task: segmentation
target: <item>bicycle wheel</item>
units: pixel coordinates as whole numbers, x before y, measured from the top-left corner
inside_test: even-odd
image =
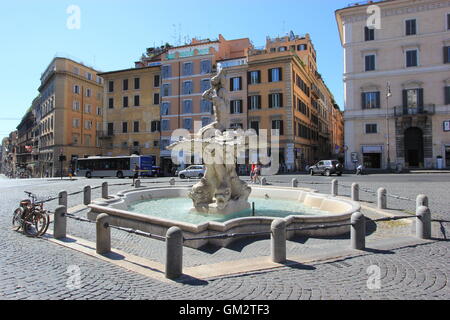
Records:
[[[44,229],[40,235],[40,236],[44,235],[47,231],[50,223],[50,218],[49,214],[45,211],[41,213],[46,217],[46,224]]]
[[[26,234],[30,236],[37,237],[42,235],[45,231],[44,231],[47,225],[48,220],[45,214],[43,214],[40,212],[32,212],[25,217],[23,225],[23,229],[25,233]]]
[[[22,217],[24,210],[23,208],[19,207],[14,212],[12,220],[12,228],[14,231],[18,231],[22,226]]]

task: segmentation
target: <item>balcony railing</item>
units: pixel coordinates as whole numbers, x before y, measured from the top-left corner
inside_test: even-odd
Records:
[[[398,106],[394,107],[395,115],[396,116],[403,116],[424,115],[431,115],[435,113],[435,105],[433,104],[427,104],[429,105],[417,106],[418,107]]]
[[[114,133],[109,131],[98,130],[96,133],[97,133],[97,137],[100,139],[109,139],[113,137],[114,135]]]

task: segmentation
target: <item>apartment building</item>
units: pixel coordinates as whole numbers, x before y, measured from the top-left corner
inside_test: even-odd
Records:
[[[32,152],[34,143],[34,134],[35,118],[33,112],[32,107],[30,107],[25,114],[17,127],[17,147],[16,151],[17,171],[26,175],[27,176],[32,176],[35,172],[35,165],[33,162]]]
[[[332,157],[332,142],[330,132],[333,128],[330,124],[335,106],[334,98],[317,71],[316,53],[309,34],[302,36],[295,35],[291,32],[289,36],[273,39],[267,38],[265,49],[251,49],[248,53],[248,82],[247,86],[248,98],[248,127],[256,130],[263,129],[278,129],[279,135],[279,148],[281,171],[287,171],[300,170],[320,159]],[[335,132],[336,137],[340,132]],[[336,119],[332,121],[340,121]]]
[[[213,121],[212,106],[210,102],[202,98],[202,93],[210,88],[210,80],[217,70],[217,62],[221,60],[239,58],[245,56],[245,50],[251,46],[248,38],[232,40],[227,40],[221,34],[217,40],[202,40],[194,39],[187,45],[169,48],[161,57],[161,146],[161,167],[166,174],[170,174],[175,166],[172,161],[171,152],[165,147],[179,139],[179,135],[172,135],[175,129],[184,129],[186,133],[192,133]],[[188,160],[184,154],[178,154],[178,162],[185,163],[197,161],[198,155],[189,156]],[[181,136],[184,132],[178,131]]]
[[[152,155],[156,157],[157,164],[159,164],[160,120],[160,68],[158,62],[152,66],[142,66],[129,69],[107,72],[98,74],[104,79],[104,115],[103,123],[98,132],[101,143],[102,155],[115,156],[135,154],[142,155]]]
[[[66,175],[73,167],[77,158],[101,154],[100,144],[97,135],[97,129],[102,125],[103,99],[103,79],[97,75],[97,71],[71,59],[56,56],[51,62],[41,76],[41,84],[39,88],[39,104],[36,108],[36,118],[40,119],[38,123],[39,172],[41,176],[53,176]]]
[[[450,167],[450,2],[441,0],[388,0],[363,2],[336,11],[336,18],[344,53],[345,126],[346,162],[347,168],[353,168],[358,162],[364,164],[366,168],[384,169],[397,167],[416,168],[431,168]],[[371,23],[374,13],[373,7],[379,11],[379,26]]]

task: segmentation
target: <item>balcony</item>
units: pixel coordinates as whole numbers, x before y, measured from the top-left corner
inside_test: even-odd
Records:
[[[394,113],[396,117],[408,116],[423,115],[433,115],[435,112],[435,105],[433,104],[429,104],[425,105],[416,107],[398,106],[394,107]]]
[[[96,133],[98,138],[101,139],[112,139],[112,138],[114,135],[114,133],[109,131],[98,130]]]

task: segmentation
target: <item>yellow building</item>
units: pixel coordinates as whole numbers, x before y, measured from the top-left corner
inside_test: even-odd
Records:
[[[160,66],[155,66],[134,68],[101,73],[105,81],[104,94],[104,115],[103,126],[99,128],[102,152],[103,155],[115,156],[135,154],[155,156],[157,164],[159,164],[160,116]]]
[[[39,104],[36,108],[36,115],[39,139],[39,158],[38,163],[41,176],[60,176],[62,167],[62,174],[66,175],[74,165],[77,158],[101,154],[98,141],[96,130],[102,123],[102,113],[103,79],[97,75],[97,71],[80,63],[67,58],[55,57],[41,76],[41,84],[39,88]],[[59,161],[61,155],[64,161]]]

